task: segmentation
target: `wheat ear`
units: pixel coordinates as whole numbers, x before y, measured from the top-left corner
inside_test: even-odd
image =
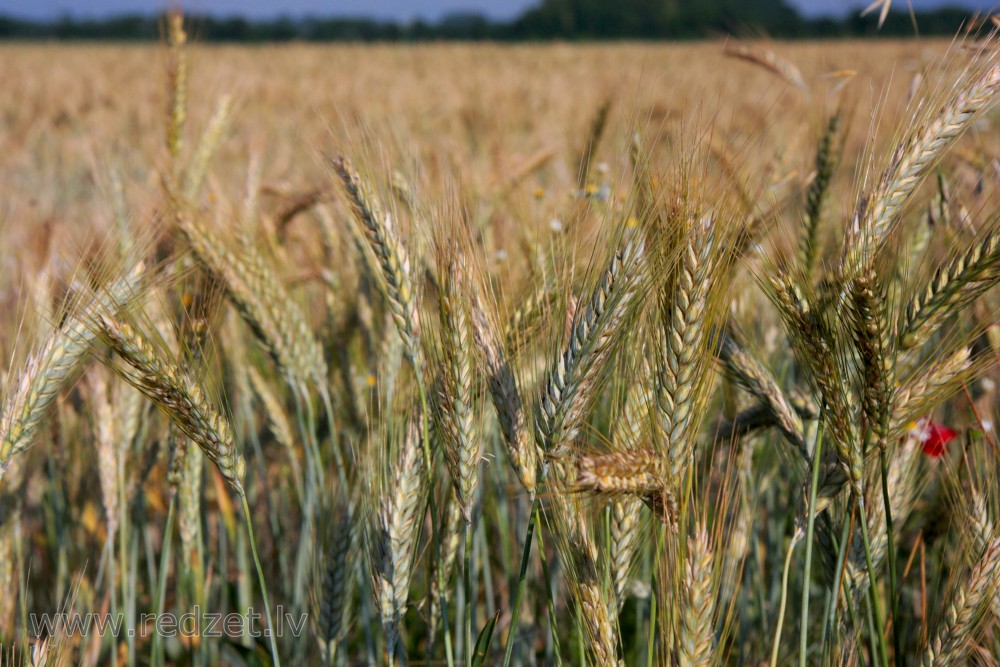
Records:
[[[107,382],[100,368],[89,370],[87,377],[92,407],[93,424],[97,446],[98,475],[108,532],[107,542],[112,545],[117,530],[119,519],[118,465],[119,459],[118,447],[120,443],[117,437],[114,411],[109,399]]]
[[[682,598],[680,641],[678,647],[678,664],[684,667],[707,667],[712,664],[714,636],[714,595],[712,583],[713,558],[708,536],[704,526],[698,526],[692,539],[688,540],[688,555],[684,574]]]
[[[32,444],[44,417],[60,392],[81,368],[87,355],[93,348],[97,335],[88,321],[96,312],[116,312],[136,295],[144,270],[141,264],[112,282],[74,309],[58,329],[49,336],[43,346],[33,354],[20,374],[17,384],[12,387],[4,400],[0,428],[0,480],[10,464],[12,458],[25,450]]]
[[[209,165],[221,141],[223,135],[228,127],[232,109],[232,98],[225,94],[220,100],[213,115],[200,138],[185,177],[184,192],[185,199],[190,203],[194,203],[200,194],[206,179]]]
[[[528,432],[526,417],[521,397],[510,360],[501,346],[496,326],[485,310],[484,301],[478,289],[473,289],[472,308],[470,315],[473,336],[486,372],[489,391],[499,423],[510,462],[520,482],[529,493],[534,494],[536,487],[539,459],[539,454]]]
[[[346,631],[350,617],[350,608],[354,585],[354,564],[351,553],[356,544],[353,513],[349,505],[345,503],[345,507],[341,509],[334,522],[333,527],[332,543],[325,553],[325,559],[321,566],[321,573],[318,622],[318,637],[321,654],[326,664],[330,665],[335,664],[337,649]]]
[[[661,351],[659,357],[658,413],[669,464],[669,487],[673,493],[679,493],[694,453],[694,439],[698,423],[697,407],[701,404],[706,387],[710,328],[706,322],[716,260],[715,222],[709,214],[688,229],[688,237],[683,249],[672,292],[668,294],[661,314],[665,326],[662,337],[657,337]]]
[[[965,581],[956,591],[947,609],[943,623],[924,651],[922,663],[925,667],[944,667],[967,664],[967,659],[971,644],[987,610],[997,592],[997,588],[1000,583],[1000,538],[994,538],[987,546]]]
[[[589,647],[595,663],[601,665],[617,665],[617,633],[614,613],[618,606],[605,586],[606,564],[600,557],[580,508],[562,486],[565,476],[562,466],[556,463],[555,486],[551,499],[551,507],[556,529],[571,573],[571,589],[580,608],[584,631],[589,641]]]
[[[383,214],[374,195],[345,157],[339,157],[333,163],[334,170],[340,178],[355,218],[361,227],[368,247],[377,260],[380,278],[379,284],[383,289],[399,333],[404,343],[407,356],[416,369],[420,369],[422,362],[419,351],[420,319],[411,277],[409,259],[389,216]]]
[[[607,368],[607,363],[620,340],[623,324],[629,321],[643,272],[643,251],[641,243],[636,238],[628,238],[606,266],[600,280],[591,293],[585,307],[579,310],[573,320],[569,341],[549,371],[540,403],[539,426],[543,447],[550,451],[574,439],[596,395],[601,375]]]
[[[827,429],[835,446],[839,462],[853,488],[860,493],[863,465],[861,447],[854,433],[848,396],[844,390],[842,375],[831,341],[831,335],[821,315],[812,310],[809,301],[798,286],[785,278],[772,281],[775,300],[797,352],[812,373],[812,378],[822,395],[830,427]]]
[[[611,577],[619,609],[624,603],[626,591],[639,546],[642,514],[641,501],[634,496],[622,494],[612,494],[611,501],[609,537],[609,556],[611,563]],[[627,454],[638,448],[652,425],[651,417],[656,413],[655,372],[651,361],[643,350],[640,361],[640,373],[628,385],[624,405],[612,432],[611,444],[614,451]],[[659,482],[661,489],[663,477],[661,469]],[[661,466],[663,456],[657,456]]]
[[[168,151],[173,165],[175,167],[183,146],[183,131],[186,120],[187,94],[187,56],[185,48],[187,36],[184,26],[183,14],[177,10],[168,15],[167,36],[169,45],[167,71],[168,83],[167,88],[169,93],[166,108],[167,121],[166,126],[167,133],[166,140]]]
[[[907,305],[899,326],[898,345],[901,350],[908,350],[917,347],[929,339],[946,317],[973,301],[1000,281],[1000,231],[994,230],[963,253],[956,256],[936,271],[934,276],[923,289],[914,296]]]
[[[473,398],[473,358],[471,326],[464,294],[464,272],[460,257],[453,249],[443,271],[444,275],[439,291],[442,344],[442,376],[438,401],[445,440],[445,454],[465,520],[470,523],[473,499],[477,484],[480,453],[480,443],[475,426],[472,402]]]
[[[720,349],[720,356],[728,373],[748,392],[766,406],[768,411],[787,441],[795,447],[806,462],[810,459],[803,434],[802,420],[789,402],[773,374],[754,356],[746,349],[734,327],[730,325],[722,338]]]
[[[889,462],[887,478],[890,502],[889,507],[895,526],[903,525],[909,515],[920,488],[918,483],[918,469],[920,449],[917,437],[909,436],[895,449]],[[873,564],[877,573],[884,564],[888,550],[888,537],[884,503],[876,500],[865,504]],[[855,596],[866,595],[869,586],[867,566],[862,539],[858,536],[851,542],[845,568]],[[873,483],[870,488],[877,488]],[[831,564],[830,571],[834,569]]]
[[[821,139],[815,159],[814,174],[807,191],[802,233],[799,245],[799,261],[804,275],[811,276],[814,270],[818,251],[819,232],[824,201],[837,164],[838,157],[835,145],[839,131],[841,116],[839,112],[831,115]]]
[[[241,497],[245,494],[242,483],[245,472],[245,463],[242,456],[236,449],[227,419],[207,401],[199,384],[188,374],[166,357],[163,351],[158,350],[128,322],[103,314],[98,314],[99,330],[117,354],[127,363],[131,370],[123,369],[124,377],[169,417],[180,430],[199,446],[206,456],[214,463],[236,493]]]
[[[463,528],[466,523],[463,509],[457,499],[456,494],[450,494],[444,510],[445,518],[438,525],[442,526],[443,534],[441,539],[440,556],[432,564],[433,571],[430,577],[431,592],[427,597],[428,619],[429,629],[428,636],[436,638],[441,618],[440,613],[434,613],[433,607],[441,598],[440,585],[443,581],[446,585],[451,582],[458,559],[460,549],[463,545]]]
[[[328,371],[321,347],[315,339],[304,313],[287,291],[262,255],[252,247],[246,246],[242,255],[238,255],[208,229],[183,216],[178,216],[178,225],[204,269],[218,280],[244,320],[250,327],[293,387],[302,388],[305,383],[311,383],[322,392],[326,391]]]
[[[666,470],[662,455],[651,449],[634,448],[630,450],[597,455],[584,455],[577,458],[576,488],[599,493],[642,495],[662,491]]]
[[[767,70],[800,90],[803,94],[808,95],[809,91],[801,72],[795,64],[770,50],[750,44],[738,43],[727,43],[723,51],[724,55],[746,61],[757,65]]]
[[[854,214],[852,226],[846,239],[841,275],[845,283],[850,283],[875,261],[876,254],[898,220],[900,212],[931,167],[943,153],[971,124],[979,115],[993,104],[1000,89],[1000,65],[990,65],[970,82],[965,82],[934,118],[926,123],[916,124],[895,151],[891,160],[874,192],[862,199]]]
[[[943,397],[956,389],[960,384],[975,368],[970,358],[970,348],[962,347],[936,364],[928,364],[923,371],[909,378],[896,388],[890,432],[890,437],[897,437],[908,429],[932,407],[941,401]]]
[[[861,386],[861,406],[867,429],[874,437],[879,450],[884,452],[888,443],[893,394],[895,383],[895,366],[886,313],[886,295],[876,287],[874,273],[868,272],[858,278],[854,293],[854,325],[857,351],[861,360],[862,381]]]
[[[619,610],[624,604],[636,557],[640,544],[642,501],[632,496],[614,496],[611,501],[610,552],[612,582]]]
[[[425,473],[421,437],[420,417],[410,419],[399,443],[399,449],[389,470],[377,472],[376,488],[372,490],[379,501],[368,538],[373,570],[373,584],[386,637],[390,666],[393,661],[399,629],[408,599],[411,574],[416,545],[418,523],[422,513]]]

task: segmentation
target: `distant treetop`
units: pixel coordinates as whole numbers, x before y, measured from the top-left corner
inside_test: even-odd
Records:
[[[543,0],[511,21],[496,21],[474,12],[453,13],[436,22],[399,22],[363,18],[335,17],[280,18],[271,20],[254,20],[238,17],[190,16],[192,32],[202,42],[371,41],[479,40],[512,41],[537,40],[694,39],[725,35],[789,38],[910,35],[914,31],[910,15],[893,9],[879,31],[876,16],[860,17],[860,7],[843,18],[806,18],[783,0],[618,0],[612,4],[604,0]],[[139,41],[160,39],[162,16],[124,15],[100,20],[65,17],[50,21],[31,21],[0,15],[0,39],[43,40],[110,40]],[[970,19],[970,11],[959,8],[944,8],[915,14],[921,33],[955,35]]]

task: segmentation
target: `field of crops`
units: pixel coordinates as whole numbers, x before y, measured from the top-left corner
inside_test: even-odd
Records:
[[[1000,282],[1000,65],[994,40],[765,43],[211,47],[174,19],[159,46],[0,44],[0,525],[0,665],[168,665],[996,665],[1000,660],[1000,451],[996,439]]]

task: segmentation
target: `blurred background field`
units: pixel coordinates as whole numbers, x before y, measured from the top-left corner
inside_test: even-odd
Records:
[[[458,44],[397,46],[194,46],[190,51],[191,126],[203,126],[221,95],[233,95],[236,112],[219,154],[226,167],[212,172],[224,191],[239,192],[251,160],[260,161],[262,182],[291,192],[328,186],[325,159],[350,144],[374,139],[402,150],[430,176],[460,168],[463,185],[484,198],[541,152],[552,156],[544,168],[511,196],[536,213],[561,207],[576,187],[576,158],[593,117],[606,99],[613,105],[599,161],[611,167],[610,179],[622,169],[631,130],[637,127],[660,147],[657,159],[672,160],[706,143],[721,151],[757,188],[808,175],[810,152],[828,112],[849,99],[853,118],[861,126],[878,110],[881,126],[891,130],[903,116],[914,77],[928,71],[936,77],[949,40],[775,44],[775,49],[800,67],[810,96],[760,68],[723,55],[725,42],[668,45],[640,44],[501,46]],[[155,213],[163,155],[165,94],[163,84],[164,50],[153,45],[0,45],[4,63],[2,144],[3,217],[7,234],[49,226],[65,232],[38,236],[46,241],[76,243],[89,229],[109,224],[107,171],[112,165],[127,175],[130,211],[141,218]],[[870,134],[862,127],[848,135],[847,160],[857,159]],[[546,191],[546,201],[534,204],[536,187]],[[877,141],[892,140],[891,131],[875,135]],[[835,185],[852,188],[850,177]],[[31,261],[28,244],[22,260]]]

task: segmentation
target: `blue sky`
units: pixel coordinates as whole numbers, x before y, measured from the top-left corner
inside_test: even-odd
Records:
[[[283,14],[298,16],[309,14],[320,15],[362,15],[388,19],[405,20],[415,18],[437,19],[450,12],[466,10],[477,11],[497,19],[511,18],[538,0],[286,0],[282,2],[275,0],[186,0],[180,4],[189,12],[222,15],[243,15],[253,18],[270,18]],[[57,17],[67,13],[81,17],[99,17],[129,12],[153,13],[178,3],[172,0],[0,0],[0,14],[11,14],[29,18],[42,19]],[[844,13],[845,8],[865,4],[869,0],[789,0],[808,15]],[[1000,0],[911,0],[917,8],[954,4],[986,10],[1000,7]],[[898,6],[905,6],[905,0],[894,0]]]

